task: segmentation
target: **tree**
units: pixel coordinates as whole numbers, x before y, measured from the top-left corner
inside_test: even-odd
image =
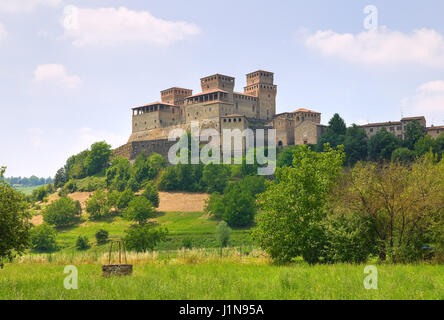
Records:
[[[358,215],[370,221],[378,245],[377,250],[379,256],[382,261],[386,260],[387,255],[393,262],[418,260],[421,256],[423,246],[433,242],[436,228],[444,228],[443,221],[439,219],[444,215],[444,161],[436,162],[436,158],[429,154],[424,157],[418,159],[409,167],[395,161],[383,166],[374,163],[358,164],[349,172],[345,175],[336,189],[332,198],[335,204],[334,211],[344,211],[348,213]]]
[[[144,197],[151,202],[154,207],[158,208],[159,206],[159,195],[157,187],[152,183],[148,183],[145,188],[145,189],[142,194],[143,198]]]
[[[346,134],[343,141],[345,154],[346,154],[346,160],[349,165],[354,165],[358,161],[366,159],[368,154],[367,145],[367,136],[364,129],[357,126],[354,123],[351,127],[347,128]]]
[[[401,142],[396,136],[389,132],[383,127],[382,129],[378,130],[378,132],[369,139],[368,144],[368,151],[370,160],[378,161],[389,160],[391,159],[392,154],[394,150],[401,146]]]
[[[112,152],[111,150],[111,146],[104,142],[98,142],[91,145],[91,149],[85,159],[85,163],[84,163],[87,174],[91,176],[99,172],[107,166]]]
[[[125,246],[128,250],[132,250],[137,252],[141,252],[152,251],[158,243],[166,239],[169,230],[160,228],[156,229],[152,226],[147,224],[142,226],[134,226],[125,231],[126,235],[123,240],[124,240]]]
[[[417,120],[410,122],[406,125],[405,130],[405,135],[404,142],[407,148],[411,150],[413,150],[415,144],[418,140],[426,135],[426,131],[425,127],[421,125]]]
[[[63,168],[60,168],[57,172],[54,179],[54,185],[56,189],[61,188],[65,185],[68,180],[64,166]]]
[[[67,176],[66,180],[73,179],[81,179],[86,177],[88,173],[85,167],[85,160],[89,154],[89,150],[84,150],[84,151],[76,155],[71,156],[67,161],[65,166],[66,176]]]
[[[326,217],[327,196],[335,184],[341,172],[345,157],[342,147],[335,151],[326,144],[324,152],[314,152],[307,146],[303,146],[295,151],[292,167],[285,167],[276,169],[276,181],[267,185],[267,190],[258,197],[259,206],[263,213],[258,216],[257,225],[253,232],[253,236],[260,245],[274,260],[282,262],[291,261],[294,257],[302,256],[308,263],[317,263],[322,256],[325,243],[324,234],[321,222]]]
[[[109,189],[113,190],[117,190],[120,192],[124,191],[127,187],[128,182],[131,177],[131,167],[130,163],[128,159],[124,157],[118,157],[112,160],[111,166],[106,171],[106,184]]]
[[[421,156],[431,151],[435,153],[439,153],[439,148],[435,139],[429,135],[426,135],[418,139],[414,145],[414,152],[416,156]]]
[[[265,178],[262,176],[246,176],[239,182],[242,190],[248,192],[254,197],[255,197],[259,194],[265,192],[266,188],[265,183]]]
[[[228,244],[230,237],[231,232],[231,228],[229,227],[225,221],[221,221],[218,225],[216,229],[216,239],[219,243],[221,247],[226,247]]]
[[[140,188],[140,185],[134,177],[130,178],[128,182],[127,187],[133,191],[134,192],[138,192]]]
[[[44,199],[48,194],[48,190],[46,186],[42,186],[38,188],[34,190],[33,190],[32,194],[32,198],[36,201],[40,201],[40,202],[44,200]]]
[[[90,246],[89,242],[88,237],[84,236],[78,236],[77,240],[76,241],[76,248],[79,250],[86,250],[90,248]]]
[[[218,219],[222,219],[225,211],[225,206],[223,197],[217,192],[213,192],[210,196],[205,202],[206,204],[204,210],[207,214],[212,215]]]
[[[326,131],[320,138],[316,149],[321,152],[323,149],[325,144],[328,143],[334,148],[344,143],[345,135],[347,130],[345,122],[340,116],[337,112],[330,120]]]
[[[202,182],[207,186],[207,192],[211,193],[216,192],[222,193],[224,190],[228,180],[230,176],[230,168],[224,165],[210,163],[204,167],[203,171]]]
[[[107,243],[108,242],[109,232],[103,229],[99,229],[101,230],[97,231],[95,235],[96,239],[98,245],[102,245]]]
[[[120,210],[126,209],[131,201],[135,198],[135,195],[132,190],[128,188],[124,192],[120,193],[120,196],[117,202],[117,208]]]
[[[277,158],[277,167],[282,167],[284,166],[289,167],[292,165],[293,157],[293,153],[296,148],[298,148],[298,146],[292,146],[288,147],[279,152]]]
[[[225,208],[223,218],[230,226],[235,227],[242,227],[250,225],[253,223],[255,214],[256,213],[255,200],[251,193],[245,190],[242,190],[240,183],[234,183],[228,186],[224,194],[224,204]]]
[[[106,193],[102,190],[98,189],[93,195],[92,194],[86,202],[86,210],[89,215],[90,220],[95,220],[103,218],[109,215],[111,209],[111,205],[108,200]]]
[[[147,220],[155,217],[155,210],[151,202],[144,197],[140,196],[133,199],[130,203],[128,207],[125,212],[124,217],[128,220],[137,222],[141,226],[146,225]]]
[[[154,153],[148,157],[147,162],[149,169],[148,179],[152,180],[156,178],[161,171],[163,169],[167,167],[167,163],[166,159],[161,156],[160,154]]]
[[[30,237],[29,231],[31,227],[29,220],[30,220],[30,215],[28,211],[28,204],[25,202],[22,194],[16,191],[8,184],[3,179],[6,168],[0,166],[0,267],[3,267],[3,261],[8,260],[12,260],[15,256],[23,253],[29,245]]]
[[[31,230],[31,237],[32,249],[45,252],[49,252],[57,250],[56,235],[57,235],[55,229],[51,226],[45,223],[44,223],[39,226],[35,227]]]
[[[42,213],[44,222],[57,227],[66,226],[72,224],[75,220],[77,216],[80,216],[81,212],[81,207],[79,202],[73,200],[66,196],[55,201],[48,205],[44,208]]]
[[[394,150],[392,154],[391,160],[400,162],[404,164],[410,163],[410,162],[414,161],[415,157],[415,153],[407,148],[403,147],[402,147]]]
[[[134,162],[133,169],[133,175],[136,180],[138,183],[142,183],[147,180],[149,179],[150,169],[150,167],[148,163],[148,159],[145,153],[141,152],[136,158]]]
[[[165,169],[162,173],[159,180],[159,190],[166,191],[171,191],[178,190],[179,186],[179,180],[175,167],[171,166]]]

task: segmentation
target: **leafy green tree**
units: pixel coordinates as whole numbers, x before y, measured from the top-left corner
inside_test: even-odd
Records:
[[[225,206],[223,197],[217,192],[215,192],[210,195],[210,197],[206,200],[206,204],[204,210],[207,214],[212,215],[218,219],[222,219],[225,211]]]
[[[99,229],[101,230],[97,231],[95,235],[96,239],[98,245],[102,245],[107,243],[108,241],[109,236],[109,232],[103,229]]]
[[[120,210],[126,209],[131,201],[135,198],[135,195],[132,190],[128,188],[124,192],[120,193],[120,196],[117,203],[117,208]]]
[[[367,136],[364,129],[357,126],[354,123],[351,127],[347,128],[343,143],[346,156],[346,160],[349,165],[354,165],[357,161],[361,161],[366,159],[368,154],[367,145]]]
[[[211,193],[216,192],[222,193],[226,186],[228,180],[231,175],[229,167],[225,165],[217,164],[212,164],[212,163],[205,166],[203,170],[202,182],[207,186],[207,192]]]
[[[140,188],[140,185],[134,177],[132,177],[128,182],[127,187],[133,191],[134,192],[138,192]]]
[[[235,227],[242,227],[250,225],[253,223],[255,214],[256,213],[255,200],[251,193],[245,190],[242,190],[240,183],[233,183],[228,186],[226,191],[224,195],[224,200],[225,210],[223,216],[223,220],[227,222],[230,226]]]
[[[257,195],[266,191],[265,180],[264,176],[246,176],[239,182],[242,190],[248,192],[254,197],[258,196]]]
[[[429,135],[426,135],[418,139],[414,145],[414,152],[416,156],[421,156],[431,151],[435,153],[439,153],[439,149],[437,143],[435,139]]]
[[[44,222],[51,225],[58,227],[71,225],[81,213],[81,207],[79,202],[73,200],[66,196],[55,201],[48,205],[44,208],[42,213]]]
[[[298,148],[298,146],[292,146],[288,147],[279,152],[277,156],[277,167],[285,167],[283,166],[289,167],[292,165],[293,157],[293,153],[296,148]]]
[[[65,185],[68,180],[68,178],[64,167],[62,168],[60,168],[57,172],[54,179],[54,185],[56,189],[61,188]]]
[[[29,206],[24,200],[23,195],[15,190],[8,184],[3,179],[6,168],[0,166],[0,267],[3,267],[3,261],[8,260],[12,260],[15,256],[23,253],[29,245],[30,241],[30,236],[29,231],[31,227],[29,220],[30,220],[30,215],[28,210]]]
[[[90,150],[86,150],[76,155],[71,156],[67,161],[65,166],[66,176],[67,176],[66,180],[73,179],[81,179],[86,177],[88,173],[85,167],[85,160],[88,156]]]
[[[136,158],[134,162],[133,169],[133,175],[136,180],[138,183],[142,183],[150,178],[150,168],[146,154],[142,151]]]
[[[108,205],[109,204],[111,208],[117,208],[118,206],[119,200],[121,196],[121,193],[116,190],[111,190],[107,192]]]
[[[44,199],[48,194],[48,189],[46,186],[42,186],[38,188],[34,190],[33,190],[32,194],[32,198],[36,201],[42,202],[41,201],[45,200]]]
[[[128,159],[124,157],[118,157],[112,160],[111,166],[106,171],[106,184],[109,189],[113,190],[117,190],[120,192],[124,191],[127,187],[129,181],[131,177],[131,173],[132,169],[130,163]]]
[[[57,236],[56,230],[51,226],[45,223],[44,223],[39,226],[35,227],[31,229],[31,238],[32,248],[38,251],[49,252],[57,250],[56,236]]]
[[[106,193],[102,190],[98,189],[93,195],[92,194],[86,202],[86,210],[89,215],[90,220],[97,220],[105,217],[109,215],[112,206],[109,202]]]
[[[125,247],[129,250],[140,252],[152,251],[158,243],[165,240],[168,233],[167,229],[158,228],[158,229],[148,224],[141,226],[137,225],[132,227],[125,231],[126,235],[124,238]]]
[[[401,140],[391,133],[390,133],[384,128],[382,128],[374,135],[369,139],[368,144],[368,151],[370,159],[376,161],[390,160],[394,150],[401,146]]]
[[[324,152],[314,152],[307,146],[303,146],[295,151],[292,167],[285,167],[276,169],[276,181],[268,185],[267,190],[258,197],[259,205],[263,213],[258,216],[257,225],[253,232],[253,236],[260,245],[274,260],[283,262],[290,261],[295,257],[302,256],[308,263],[316,263],[321,259],[325,243],[325,237],[321,223],[326,215],[327,197],[340,175],[345,157],[342,147],[335,151],[326,144]]]
[[[406,125],[405,130],[405,135],[404,142],[407,148],[411,150],[415,149],[414,148],[415,143],[420,139],[426,135],[426,131],[424,127],[419,122],[415,120],[415,121],[410,122]]]
[[[76,248],[79,250],[86,250],[90,248],[90,246],[89,242],[88,237],[84,236],[78,236],[77,240],[76,241]]]
[[[231,228],[229,227],[225,221],[221,221],[218,225],[216,229],[216,239],[219,243],[221,247],[225,247],[228,245],[230,237],[231,232]]]
[[[179,178],[176,170],[174,166],[170,166],[165,169],[161,174],[158,187],[159,187],[159,190],[166,191],[171,191],[178,190],[180,187]]]
[[[403,147],[399,148],[398,148],[393,151],[391,159],[393,161],[397,161],[406,164],[411,162],[414,161],[415,157],[415,153],[407,148]]]
[[[135,198],[130,202],[128,207],[125,212],[124,217],[128,220],[137,222],[141,226],[145,225],[148,219],[155,218],[156,212],[151,202],[144,197],[140,196]]]
[[[159,154],[155,153],[153,153],[148,157],[147,162],[149,169],[148,179],[152,180],[156,178],[161,171],[163,169],[167,167],[167,160]]]
[[[320,138],[316,149],[321,152],[324,148],[324,144],[328,143],[334,148],[340,145],[344,144],[345,135],[347,130],[345,122],[340,116],[337,112],[330,120],[326,131]]]
[[[159,195],[157,187],[152,183],[148,183],[145,188],[145,189],[142,194],[143,198],[144,197],[151,202],[154,207],[158,208],[159,206]]]
[[[69,180],[65,185],[64,188],[67,192],[72,193],[76,192],[78,189],[76,182],[74,179]]]
[[[88,175],[93,175],[98,173],[108,165],[112,153],[111,146],[104,142],[98,142],[91,145],[91,149],[85,159],[85,163],[84,164],[86,171]]]

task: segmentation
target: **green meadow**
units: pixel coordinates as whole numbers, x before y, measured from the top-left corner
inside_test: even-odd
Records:
[[[368,290],[364,288],[364,265],[319,265],[311,266],[301,263],[285,266],[277,266],[266,263],[258,264],[251,261],[235,261],[231,258],[222,258],[221,260],[198,263],[180,263],[174,260],[165,260],[147,264],[135,264],[133,276],[118,278],[102,278],[100,264],[78,265],[78,290],[68,290],[64,288],[64,280],[66,276],[63,265],[39,264],[7,264],[0,272],[0,299],[178,299],[240,299],[388,299],[444,299],[444,267],[435,265],[378,265],[378,289]]]

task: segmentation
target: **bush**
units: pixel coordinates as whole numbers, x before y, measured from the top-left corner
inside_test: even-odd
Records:
[[[98,244],[100,245],[105,244],[108,242],[109,232],[103,229],[100,229],[95,235],[97,243]]]
[[[182,247],[186,249],[192,249],[193,243],[192,238],[188,237],[185,237],[182,241]]]
[[[159,195],[157,187],[152,183],[151,182],[147,184],[145,189],[141,196],[143,196],[152,203],[153,206],[157,208],[159,207]]]
[[[77,191],[77,185],[75,181],[71,179],[72,180],[70,180],[65,184],[64,189],[69,193],[73,193]]]
[[[175,167],[171,166],[169,167],[168,167],[161,173],[159,181],[159,190],[166,191],[171,191],[178,190],[180,187],[179,179],[176,171]]]
[[[256,212],[255,201],[254,197],[247,191],[242,190],[240,183],[234,183],[229,186],[224,196],[224,200],[225,208],[223,216],[223,220],[227,222],[230,226],[235,227],[243,227],[252,224],[254,220],[254,216]]]
[[[140,185],[135,178],[130,178],[130,181],[129,179],[127,187],[133,191],[134,192],[138,192],[140,188]]]
[[[132,200],[129,205],[124,214],[124,216],[127,220],[134,221],[138,223],[142,226],[146,223],[148,219],[155,217],[155,210],[151,202],[144,197],[140,196]]]
[[[110,214],[111,205],[109,203],[108,198],[104,191],[102,190],[98,190],[87,200],[86,205],[86,210],[89,214],[91,220],[95,220],[106,217]]]
[[[79,250],[86,250],[90,248],[90,246],[88,238],[85,236],[79,236],[76,241],[76,248]]]
[[[76,181],[77,189],[77,191],[84,192],[91,192],[95,191],[99,189],[104,189],[106,186],[106,182],[104,177],[97,177],[91,176],[93,177],[87,177],[81,180]]]
[[[32,198],[36,201],[38,201],[42,202],[44,199],[48,194],[48,190],[46,186],[42,186],[38,188],[34,190],[33,190],[32,194]]]
[[[225,211],[224,199],[223,198],[218,192],[213,192],[210,196],[206,201],[206,205],[204,209],[204,210],[207,214],[212,215],[218,219],[222,219]]]
[[[71,225],[76,219],[76,217],[81,215],[81,206],[79,201],[75,201],[68,197],[63,197],[59,199],[48,205],[44,208],[42,213],[44,222],[57,227]]]
[[[231,175],[230,169],[228,166],[217,164],[208,164],[203,168],[202,182],[207,186],[207,192],[211,193],[216,192],[222,193],[226,186],[228,180]]]
[[[57,249],[56,238],[56,233],[55,228],[45,223],[41,225],[36,227],[31,230],[31,237],[32,249],[40,251],[49,252],[53,251]]]
[[[117,202],[117,208],[120,210],[126,209],[131,201],[136,197],[131,189],[126,189],[124,192],[120,193],[120,196]]]
[[[216,230],[216,238],[219,243],[221,247],[225,247],[228,245],[230,237],[231,231],[231,229],[230,229],[225,221],[223,221],[219,223]]]
[[[158,229],[153,228],[153,226],[149,225],[145,225],[143,226],[135,226],[130,228],[126,231],[126,235],[123,240],[124,240],[125,246],[128,250],[132,250],[137,252],[141,252],[152,251],[159,242],[165,240],[169,230],[160,228]]]

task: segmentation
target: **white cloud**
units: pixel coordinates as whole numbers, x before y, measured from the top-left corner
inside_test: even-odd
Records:
[[[324,55],[341,59],[347,62],[370,65],[391,65],[414,64],[431,67],[444,67],[444,37],[438,32],[431,29],[420,29],[408,34],[397,31],[390,31],[385,27],[375,30],[371,30],[357,34],[346,33],[342,34],[330,30],[326,31],[318,31],[305,37],[304,42],[305,46]]]
[[[39,6],[46,6],[55,7],[61,4],[63,0],[0,0],[0,12],[13,13],[19,13],[24,12],[28,13],[33,11]]]
[[[1,41],[5,38],[6,38],[8,34],[6,30],[2,24],[0,22],[0,41]]]
[[[80,77],[73,75],[68,75],[66,69],[63,65],[59,64],[44,64],[46,65],[41,65],[36,68],[34,72],[34,81],[39,83],[43,83],[45,82],[54,84],[71,89],[75,89],[81,85],[81,81]]]
[[[429,124],[442,125],[444,124],[444,80],[438,80],[427,82],[421,85],[416,89],[416,93],[411,97],[405,98],[401,103],[404,109],[408,111],[412,115],[425,115]]]
[[[65,16],[62,22],[65,32],[65,36],[69,39],[71,39],[73,44],[79,47],[90,46],[114,46],[124,44],[146,44],[160,46],[166,46],[199,33],[199,28],[194,24],[181,21],[169,21],[154,17],[147,11],[133,11],[124,7],[116,8],[104,8],[94,9],[73,7],[69,7],[65,12]]]

